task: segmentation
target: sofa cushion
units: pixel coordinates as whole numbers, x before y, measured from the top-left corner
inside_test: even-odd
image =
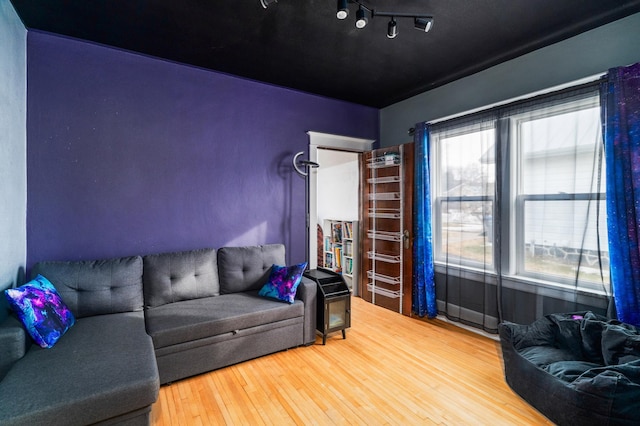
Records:
[[[573,381],[586,372],[591,369],[601,367],[598,364],[584,361],[560,361],[548,365],[546,369],[547,372],[557,377],[566,382],[571,382]]]
[[[307,265],[304,261],[303,263],[295,265],[289,267],[277,265],[273,265],[268,281],[259,291],[259,296],[268,297],[290,303],[294,303],[297,289]]]
[[[259,297],[255,291],[238,293],[185,301],[173,303],[146,310],[147,332],[152,336],[155,349],[196,340],[270,323],[304,316],[304,304],[297,299],[294,304],[284,304],[277,301]]]
[[[584,360],[581,328],[583,316],[583,314],[551,314],[547,317],[556,324],[557,328],[555,341],[555,345],[574,354],[574,360]]]
[[[553,346],[555,342],[557,328],[556,324],[551,321],[546,317],[542,317],[529,325],[518,325],[518,332],[512,336],[514,348],[518,351],[531,346],[542,346],[546,345]]]
[[[581,326],[582,350],[583,354],[588,361],[602,365],[604,364],[602,345],[602,333],[607,324],[607,318],[594,314],[591,312],[587,312],[584,316]]]
[[[607,324],[602,333],[602,347],[604,362],[607,365],[612,365],[623,364],[636,361],[640,361],[640,333],[636,327],[628,324]]]
[[[169,303],[219,295],[220,291],[218,276],[216,249],[202,249],[197,250],[150,255],[143,257],[143,279],[145,304],[147,308],[160,306]]]
[[[55,288],[45,277],[38,275],[35,279],[17,288],[4,290],[9,303],[31,337],[38,345],[44,348],[53,347],[56,343],[75,322],[75,317],[60,297]]]
[[[143,311],[142,266],[142,257],[136,256],[105,260],[56,262],[58,261],[38,262],[32,270],[32,275],[40,274],[47,277],[56,288],[62,298],[77,318],[105,314],[136,311]]]
[[[564,361],[575,361],[576,359],[574,354],[570,351],[565,349],[549,346],[531,346],[518,351],[521,355],[523,357],[533,364],[539,367],[544,368],[551,364]]]
[[[142,311],[117,314],[96,316],[80,319],[52,349],[43,349],[33,344],[24,357],[17,362],[0,383],[0,424],[25,424],[70,425],[91,424],[137,410],[148,406],[156,401],[159,389],[159,379],[152,343],[144,328],[144,317]]]
[[[251,290],[258,290],[266,283],[273,264],[285,265],[285,247],[281,244],[273,244],[269,245],[240,247],[224,247],[218,250],[218,266],[220,282],[220,294],[236,293]]]

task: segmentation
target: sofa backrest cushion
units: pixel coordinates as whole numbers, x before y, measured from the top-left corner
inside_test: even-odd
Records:
[[[77,318],[106,314],[143,310],[142,259],[138,256],[112,259],[91,261],[71,261],[65,262],[53,261],[37,263],[31,272],[32,277],[39,274],[47,278],[55,287],[63,300]]]
[[[218,277],[216,249],[202,249],[197,250],[149,255],[143,257],[143,277],[145,304],[147,308],[157,307],[169,303],[220,295],[220,289]]]
[[[223,247],[218,250],[218,266],[220,282],[220,290],[221,294],[235,293],[252,290],[259,290],[267,281],[273,264],[285,265],[285,247],[281,244],[271,244],[269,245],[238,247]]]

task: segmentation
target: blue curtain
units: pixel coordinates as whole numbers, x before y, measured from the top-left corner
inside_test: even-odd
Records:
[[[631,66],[611,69],[606,80],[601,87],[601,101],[604,131],[606,171],[606,187],[609,249],[610,257],[611,280],[617,316],[620,321],[640,326],[640,92],[640,63]]]
[[[413,257],[413,288],[412,311],[421,317],[427,316],[433,319],[437,314],[437,310],[434,277],[434,267],[432,245],[431,210],[429,152],[429,136],[428,125],[420,123],[415,126],[414,141],[414,192],[413,196],[414,210],[413,228],[414,232]]]

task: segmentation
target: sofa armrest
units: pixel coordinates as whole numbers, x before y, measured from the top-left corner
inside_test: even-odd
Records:
[[[303,276],[296,293],[296,299],[302,300],[304,303],[304,345],[310,345],[315,342],[316,330],[317,308],[317,284],[313,281]]]
[[[0,324],[0,381],[5,375],[11,369],[12,365],[24,356],[29,347],[30,339],[20,321],[14,317],[10,315]]]

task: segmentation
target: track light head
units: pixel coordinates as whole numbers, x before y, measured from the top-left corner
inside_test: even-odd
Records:
[[[433,24],[433,18],[431,17],[416,17],[415,20],[415,24],[414,22],[415,29],[422,31],[427,32],[432,28]]]
[[[388,28],[387,37],[391,39],[395,38],[396,37],[398,33],[397,24],[394,18],[392,17],[388,24]]]
[[[269,5],[273,3],[277,3],[277,0],[260,0],[262,7],[266,9]]]
[[[356,13],[356,20],[355,24],[356,28],[360,29],[364,28],[367,24],[368,23],[368,19],[366,13],[366,12],[361,6]]]
[[[337,12],[336,14],[337,18],[341,20],[346,19],[349,13],[348,5],[348,0],[337,0]]]

